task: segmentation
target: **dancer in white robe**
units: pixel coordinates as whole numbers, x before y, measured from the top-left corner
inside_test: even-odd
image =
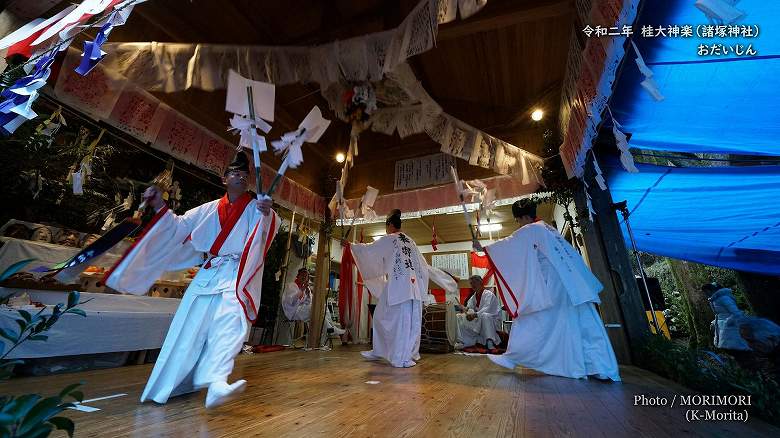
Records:
[[[492,349],[501,343],[498,332],[501,322],[501,306],[498,298],[492,291],[484,288],[482,276],[474,275],[469,279],[472,289],[472,294],[467,301],[462,311],[457,314],[458,329],[459,347],[468,347],[480,344]]]
[[[514,318],[506,353],[502,355],[489,355],[490,360],[499,365],[511,369],[519,365],[552,375],[574,378],[594,377],[600,379],[620,380],[617,362],[602,321],[594,305],[600,302],[598,294],[603,287],[587,267],[582,258],[556,230],[539,221],[535,221],[536,207],[525,199],[513,204],[513,216],[522,227],[510,236],[483,248],[496,269],[498,290],[505,306]],[[476,250],[482,250],[481,246],[476,245]]]
[[[178,216],[168,209],[156,187],[150,187],[144,195],[157,212],[143,234],[106,276],[106,285],[119,291],[143,295],[163,272],[187,268],[205,262],[187,289],[176,312],[151,375],[141,397],[141,402],[152,400],[158,403],[166,403],[170,397],[208,387],[205,407],[210,408],[224,403],[245,390],[246,380],[240,380],[228,385],[227,380],[233,368],[234,359],[241,349],[251,322],[256,319],[260,296],[265,255],[279,228],[280,220],[272,208],[272,199],[253,200],[247,191],[248,161],[241,152],[229,167],[223,180],[228,191],[223,198],[204,204]]]
[[[420,358],[419,352],[422,317],[422,305],[423,295],[427,294],[428,280],[432,279],[447,290],[458,289],[452,278],[443,272],[430,267],[419,251],[414,241],[401,232],[401,210],[394,210],[386,221],[386,235],[371,244],[352,244],[351,248],[356,264],[365,284],[371,292],[378,296],[378,302],[373,315],[373,327],[372,350],[362,352],[363,356],[370,360],[386,359],[393,367],[413,367]]]
[[[295,280],[287,284],[282,299],[282,307],[286,317],[291,321],[309,321],[311,317],[312,295],[309,285],[309,274],[305,267],[299,270]],[[330,328],[335,335],[342,335],[346,332],[334,323],[330,310],[326,305],[325,310],[324,326],[325,330],[322,330],[323,339],[327,336]]]

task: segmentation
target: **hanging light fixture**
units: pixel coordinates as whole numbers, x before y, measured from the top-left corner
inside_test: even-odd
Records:
[[[345,154],[342,152],[338,152],[335,157],[336,161],[339,163],[343,163],[345,160]]]
[[[544,111],[540,109],[536,109],[532,112],[531,116],[532,120],[537,122],[541,120],[543,120],[542,119],[544,115]]]

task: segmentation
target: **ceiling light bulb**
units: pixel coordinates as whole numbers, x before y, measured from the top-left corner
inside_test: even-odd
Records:
[[[345,160],[345,154],[341,152],[337,153],[335,158],[338,163],[343,163]]]
[[[537,110],[534,110],[531,116],[532,120],[537,122],[541,120],[543,118],[544,114],[543,110],[539,109],[535,109]]]

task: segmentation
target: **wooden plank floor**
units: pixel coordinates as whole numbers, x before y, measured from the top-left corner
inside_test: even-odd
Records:
[[[2,394],[17,394],[40,388],[53,392],[72,382],[85,381],[85,398],[92,399],[125,392],[127,396],[86,403],[101,410],[90,413],[71,411],[66,414],[76,422],[76,437],[246,437],[250,436],[415,437],[607,437],[721,436],[738,437],[780,436],[780,430],[753,418],[746,423],[729,422],[687,423],[684,408],[633,406],[634,395],[665,396],[688,393],[681,387],[635,367],[622,367],[623,384],[611,384],[546,376],[526,370],[509,371],[494,365],[485,358],[454,355],[424,355],[418,366],[411,369],[396,369],[382,364],[363,361],[356,348],[340,347],[330,352],[287,351],[239,357],[233,378],[243,377],[250,381],[247,390],[240,398],[213,411],[206,411],[203,406],[205,392],[172,399],[167,405],[139,404],[138,399],[152,366],[145,365],[54,376],[16,379],[2,384]]]

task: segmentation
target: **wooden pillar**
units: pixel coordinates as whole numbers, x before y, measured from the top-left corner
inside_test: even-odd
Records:
[[[592,223],[588,224],[582,232],[592,272],[605,287],[600,296],[602,301],[600,309],[605,326],[619,363],[624,364],[632,363],[632,347],[641,343],[650,332],[647,318],[629,258],[629,253],[624,240],[617,215],[612,207],[613,201],[609,189],[601,191],[594,178],[595,174],[592,159],[592,154],[588,154],[584,179],[590,188],[591,203],[595,212]],[[584,190],[578,190],[575,196],[575,205],[580,216],[588,214]]]
[[[309,331],[308,344],[309,349],[318,347],[324,320],[329,275],[330,241],[330,236],[326,231],[328,227],[327,223],[323,222],[320,226],[315,275],[314,288],[312,295],[312,307]]]

